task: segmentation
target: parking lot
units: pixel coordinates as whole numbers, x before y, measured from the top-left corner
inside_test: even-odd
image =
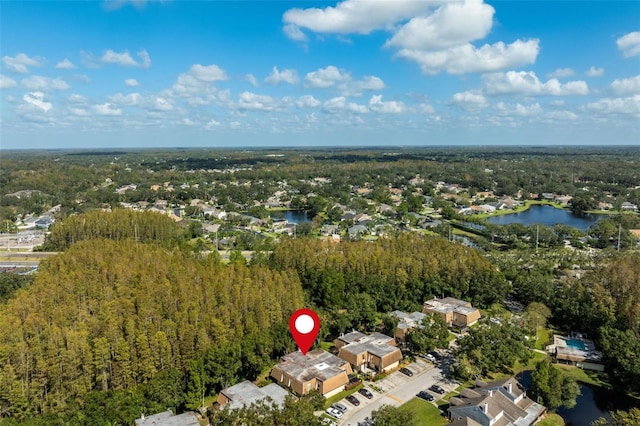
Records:
[[[390,374],[385,378],[373,383],[365,382],[365,387],[374,393],[373,399],[368,399],[358,393],[355,394],[360,402],[359,406],[354,406],[345,400],[339,402],[348,407],[342,418],[336,422],[340,425],[348,425],[355,426],[360,422],[364,422],[367,417],[371,417],[372,412],[386,404],[395,406],[399,406],[415,397],[420,390],[427,390],[432,384],[437,384],[448,392],[454,390],[459,384],[443,376],[443,371],[437,366],[423,359],[419,359],[407,366],[414,374],[411,378],[398,371]],[[434,404],[443,396],[430,391],[436,398]],[[376,391],[375,387],[379,388],[381,392]]]

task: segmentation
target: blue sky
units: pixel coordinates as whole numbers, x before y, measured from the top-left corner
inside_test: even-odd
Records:
[[[640,144],[640,1],[509,1],[451,0],[239,1],[0,1],[0,148],[187,147],[399,145],[536,145]]]

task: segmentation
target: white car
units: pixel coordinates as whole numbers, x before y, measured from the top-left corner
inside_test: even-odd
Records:
[[[428,354],[425,355],[425,358],[433,363],[436,363],[437,360],[436,359],[433,355],[428,353]]]
[[[343,414],[342,411],[332,407],[330,407],[326,409],[326,413],[336,418],[341,418]]]

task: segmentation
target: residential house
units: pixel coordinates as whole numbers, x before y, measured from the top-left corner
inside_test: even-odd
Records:
[[[398,339],[404,339],[407,333],[411,330],[417,327],[421,329],[423,321],[427,316],[425,313],[419,312],[406,313],[402,311],[397,310],[390,313],[390,314],[398,319],[398,324],[394,333],[394,337]]]
[[[626,201],[621,204],[621,210],[628,211],[638,211],[638,206],[629,202]]]
[[[359,224],[360,225],[355,225],[348,228],[348,233],[350,237],[354,238],[359,236],[359,235],[368,233],[366,226]]]
[[[285,398],[289,393],[279,385],[272,383],[261,388],[249,381],[244,381],[221,391],[216,402],[218,407],[228,406],[231,409],[249,407],[254,404],[264,401],[270,403],[274,403],[280,407],[284,407]]]
[[[424,302],[422,313],[438,315],[444,320],[447,325],[462,328],[472,325],[479,320],[481,316],[479,310],[475,308],[468,302],[450,297],[439,299],[435,298]]]
[[[282,356],[279,364],[272,369],[271,376],[280,384],[289,388],[298,395],[306,394],[313,389],[318,390],[324,397],[329,397],[341,392],[349,381],[348,375],[352,373],[351,365],[346,361],[330,353],[320,349],[309,351],[305,356],[299,351]]]
[[[176,416],[170,409],[165,412],[152,415],[147,417],[143,415],[134,422],[135,426],[201,426],[194,412],[187,412]]]
[[[477,380],[474,389],[463,388],[459,396],[450,398],[448,413],[450,419],[457,425],[506,426],[529,426],[535,424],[545,412],[546,408],[527,397],[523,387],[514,377],[488,383]],[[469,419],[465,424],[464,419]]]
[[[363,371],[369,369],[378,372],[384,372],[397,367],[402,357],[401,351],[396,346],[395,338],[377,332],[369,335],[356,331],[352,332],[341,336],[335,340],[335,344],[338,349],[338,356],[342,359],[347,361],[356,369]]]

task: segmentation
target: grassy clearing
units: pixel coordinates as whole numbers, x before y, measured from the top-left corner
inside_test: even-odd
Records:
[[[413,420],[413,425],[422,425],[439,426],[448,424],[447,419],[441,415],[440,410],[433,405],[433,404],[418,398],[414,398],[398,408],[402,411],[410,413]]]
[[[551,341],[552,334],[552,330],[547,329],[539,326],[537,334],[537,339],[535,343],[535,349],[544,350],[546,345]]]
[[[565,423],[562,417],[561,418],[558,414],[552,413],[547,413],[541,421],[536,424],[538,426],[563,426],[566,424]]]
[[[560,364],[555,364],[555,367],[561,370],[566,374],[575,378],[576,381],[583,383],[606,388],[610,388],[610,386],[606,380],[606,374],[592,371],[586,371],[578,367]]]

